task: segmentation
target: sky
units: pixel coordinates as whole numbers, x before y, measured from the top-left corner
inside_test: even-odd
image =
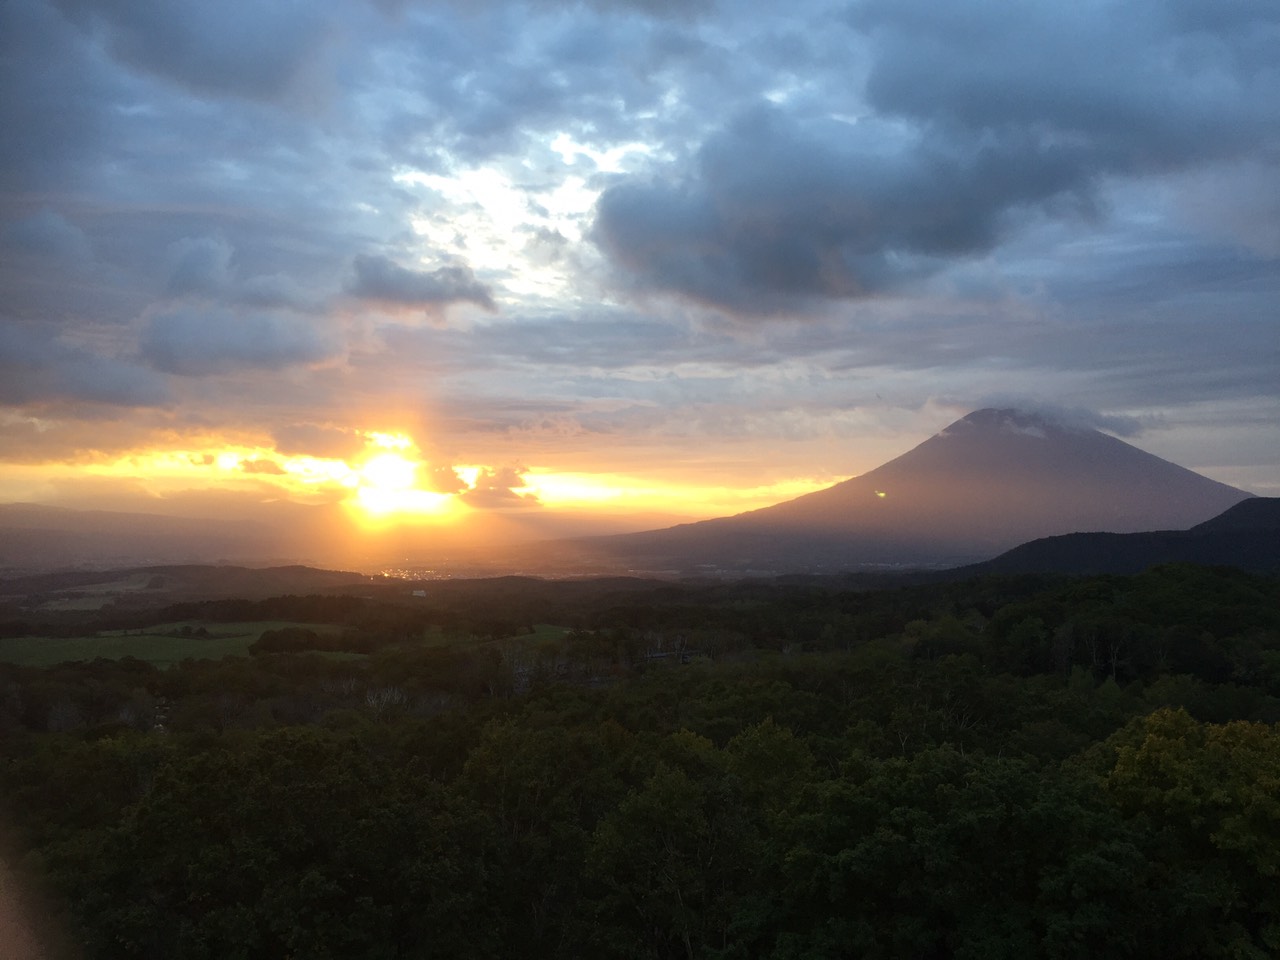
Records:
[[[0,500],[184,513],[269,501],[346,505],[372,518],[454,518],[490,511],[588,515],[625,526],[727,514],[785,499],[876,467],[978,407],[1019,405],[1061,411],[1208,476],[1265,495],[1280,495],[1280,6],[1272,0],[765,1],[761,0],[367,0],[5,0],[0,14]]]

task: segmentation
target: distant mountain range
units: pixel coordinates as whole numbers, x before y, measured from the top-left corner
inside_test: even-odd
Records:
[[[819,491],[760,510],[648,532],[577,540],[572,543],[581,560],[638,570],[723,573],[950,567],[988,558],[1033,539],[1076,532],[1129,532],[1184,529],[1208,519],[1253,495],[1180,467],[1094,429],[1063,424],[1045,416],[1008,409],[982,409],[962,418],[905,454],[869,472]]]

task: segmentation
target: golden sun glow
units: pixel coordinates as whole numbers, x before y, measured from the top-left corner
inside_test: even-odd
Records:
[[[660,476],[605,472],[577,472],[429,461],[409,434],[392,431],[351,430],[355,451],[344,457],[283,453],[268,443],[239,443],[214,436],[198,438],[189,446],[142,452],[79,466],[81,482],[95,481],[106,492],[112,482],[148,498],[180,500],[182,495],[217,492],[243,495],[248,500],[344,505],[352,519],[367,527],[380,528],[393,524],[455,524],[478,509],[471,501],[528,508],[530,502],[549,512],[619,518],[629,515],[693,519],[738,513],[799,496],[831,481],[797,478],[743,489],[713,482],[682,482],[678,475]],[[440,481],[456,481],[456,490],[448,485],[432,489]],[[496,485],[509,486],[512,500]]]
[[[362,486],[356,491],[355,502],[364,512],[368,519],[387,519],[393,516],[400,518],[438,516],[450,513],[457,502],[453,495],[413,489],[380,488],[375,486]]]
[[[816,480],[793,480],[749,488],[735,488],[719,485],[684,484],[641,479],[627,475],[547,472],[532,469],[525,478],[526,488],[546,506],[580,510],[617,511],[643,510],[695,517],[714,516],[754,509],[814,491],[830,483]]]
[[[361,486],[384,491],[400,491],[413,488],[417,467],[415,463],[396,453],[385,453],[372,457],[356,470],[361,480]]]
[[[415,485],[419,463],[400,453],[384,452],[371,457],[356,469],[357,481],[355,501],[370,518],[384,519],[393,516],[432,516],[447,513],[456,504],[453,495],[418,489]],[[412,443],[407,438],[397,435],[371,434],[374,443],[381,448],[406,451],[412,449]]]

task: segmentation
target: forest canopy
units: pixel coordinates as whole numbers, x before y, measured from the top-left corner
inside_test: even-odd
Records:
[[[577,957],[660,958],[983,957],[1265,957],[1280,954],[1280,593],[1277,580],[1222,568],[1168,566],[1130,577],[995,579],[861,591],[831,580],[728,584],[562,583],[508,579],[357,598],[278,598],[130,612],[136,631],[184,617],[215,635],[220,619],[281,621],[242,656],[197,660],[201,638],[191,633],[193,657],[165,669],[136,658],[86,660],[41,668],[0,663],[0,796],[14,829],[8,856],[60,906],[62,925],[86,957]]]

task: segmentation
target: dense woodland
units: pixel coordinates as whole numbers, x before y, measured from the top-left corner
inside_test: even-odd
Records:
[[[44,886],[85,957],[296,958],[494,957],[727,958],[1277,957],[1280,943],[1280,580],[1227,569],[1167,565],[1131,577],[1013,577],[863,591],[825,580],[742,584],[560,583],[513,579],[430,585],[422,598],[407,590],[113,609],[34,622],[17,608],[3,613],[2,633],[137,629],[175,620],[291,620],[298,626],[264,632],[248,657],[187,661],[163,670],[136,659],[69,663],[42,669],[0,664],[0,797],[11,825],[10,859]]]

